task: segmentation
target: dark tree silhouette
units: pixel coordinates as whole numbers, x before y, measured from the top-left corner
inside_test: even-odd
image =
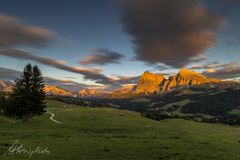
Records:
[[[22,74],[21,73],[21,77],[15,80],[15,84],[13,88],[13,92],[10,98],[11,100],[11,107],[8,107],[9,111],[6,112],[11,115],[12,117],[22,119],[25,121],[29,120],[31,118],[35,115],[39,115],[43,114],[46,110],[45,99],[44,87],[44,83],[43,78],[41,72],[37,66],[32,67],[32,66],[33,65],[30,64],[26,65]]]
[[[2,111],[6,108],[4,108],[6,105],[6,99],[4,95],[2,94],[0,94],[0,114],[4,112]]]

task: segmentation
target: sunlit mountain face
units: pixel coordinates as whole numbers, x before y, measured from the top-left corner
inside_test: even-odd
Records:
[[[136,88],[136,93],[142,93],[143,87],[148,85],[148,92],[162,92],[161,89],[171,90],[169,86],[176,86],[180,78],[182,83],[189,83],[186,79],[181,79],[178,73],[181,68],[185,68],[201,74],[200,78],[207,77],[217,81],[239,81],[240,73],[240,50],[239,39],[240,35],[239,28],[240,4],[238,0],[214,0],[210,1],[204,0],[157,0],[114,0],[97,0],[65,1],[36,1],[28,0],[20,1],[15,0],[1,2],[0,11],[0,80],[7,82],[16,79],[26,64],[30,63],[38,65],[42,72],[47,85],[58,87],[49,89],[70,95],[89,95],[94,94],[101,95],[105,92],[112,92],[118,90],[125,92]],[[139,78],[146,70],[157,75],[153,83],[135,87],[144,80]],[[160,89],[159,82],[165,81]],[[191,83],[200,83],[194,79]]]

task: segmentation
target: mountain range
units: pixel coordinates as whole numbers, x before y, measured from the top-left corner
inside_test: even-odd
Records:
[[[195,87],[203,87],[207,88],[220,87],[226,88],[227,87],[233,87],[240,84],[239,82],[233,81],[224,81],[217,79],[207,77],[197,72],[185,69],[181,69],[176,75],[173,75],[168,78],[161,74],[157,74],[147,71],[142,74],[139,79],[137,84],[125,85],[121,87],[110,92],[103,89],[90,89],[92,88],[81,89],[78,93],[74,93],[61,88],[57,86],[53,86],[47,85],[45,87],[46,94],[49,95],[70,96],[69,97],[77,96],[83,98],[107,98],[105,99],[114,98],[112,99],[121,98],[126,98],[138,96],[160,95],[166,93],[167,93],[180,88]],[[14,83],[10,81],[0,81],[0,91],[6,92],[10,92]]]
[[[46,95],[52,95],[67,96],[74,96],[76,95],[72,92],[68,91],[56,86],[53,86],[45,85],[45,88],[44,89],[46,93]],[[8,93],[12,91],[12,88],[14,84],[14,82],[10,81],[0,81],[0,92],[8,92]]]
[[[189,70],[185,69],[181,69],[176,75],[173,75],[168,78],[161,74],[158,74],[152,73],[148,71],[144,72],[140,77],[137,84],[130,85],[126,85],[118,89],[111,92],[105,92],[104,90],[98,91],[100,90],[97,91],[93,89],[88,89],[88,93],[93,93],[87,95],[87,98],[91,97],[106,98],[116,98],[114,99],[121,98],[128,98],[141,96],[160,95],[167,93],[168,93],[177,89],[192,87],[196,87],[197,88],[201,87],[208,88],[226,88],[230,87],[239,86],[240,85],[238,82],[232,81],[223,81],[218,79],[210,78],[207,77],[194,71]],[[85,97],[84,94],[80,94],[81,97]],[[82,93],[84,90],[79,91]],[[97,94],[92,94],[96,92]],[[101,92],[101,94],[98,93]]]

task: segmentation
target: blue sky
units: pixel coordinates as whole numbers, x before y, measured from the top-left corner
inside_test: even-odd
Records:
[[[136,44],[132,42],[135,35],[126,31],[126,24],[122,19],[122,10],[116,0],[73,0],[69,1],[63,0],[43,0],[39,1],[35,0],[5,0],[1,2],[0,10],[0,14],[20,19],[27,26],[41,27],[54,33],[54,37],[43,48],[42,46],[32,47],[29,44],[16,46],[34,55],[47,57],[52,59],[66,61],[65,65],[73,67],[96,68],[101,69],[101,74],[110,77],[124,76],[129,77],[138,76],[148,69],[157,73],[171,73],[176,71],[183,67],[201,66],[205,64],[210,64],[214,62],[219,64],[229,64],[230,69],[234,66],[235,76],[239,75],[238,71],[240,54],[240,43],[239,39],[240,33],[240,25],[238,21],[240,17],[240,3],[234,2],[226,5],[224,0],[218,1],[201,1],[207,8],[210,11],[218,14],[227,21],[227,25],[219,29],[212,31],[215,35],[215,45],[204,50],[198,54],[209,58],[202,61],[196,62],[187,62],[185,66],[169,66],[169,69],[162,70],[157,67],[158,64],[163,64],[170,65],[166,62],[161,60],[151,63],[140,58],[135,58],[138,53],[136,53]],[[60,79],[67,79],[81,83],[94,84],[96,83],[90,79],[85,79],[82,74],[75,73],[54,67],[31,60],[27,59],[20,59],[15,57],[0,55],[0,67],[12,69],[20,71],[27,63],[38,64],[43,72],[44,76]],[[106,49],[112,52],[116,52],[124,56],[116,63],[107,63],[103,65],[94,64],[86,65],[80,64],[79,61],[95,53],[95,49]],[[211,68],[217,71],[223,71],[228,68]],[[207,72],[207,69],[200,68],[196,71],[203,72]],[[218,75],[212,75],[218,77]]]

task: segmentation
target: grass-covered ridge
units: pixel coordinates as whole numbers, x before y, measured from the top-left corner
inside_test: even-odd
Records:
[[[55,114],[55,119],[61,122],[61,124],[57,124],[49,120],[50,114],[45,114],[40,117],[34,117],[31,121],[24,123],[20,121],[10,121],[2,116],[0,119],[0,156],[9,148],[17,138],[24,146],[33,148],[37,146],[46,147],[51,151],[51,155],[33,155],[32,159],[40,160],[44,159],[71,160],[96,160],[123,160],[134,159],[145,160],[184,159],[201,160],[205,159],[232,160],[237,160],[240,156],[240,128],[217,124],[197,123],[197,122],[182,120],[172,120],[154,121],[140,116],[139,113],[114,109],[108,108],[83,108],[54,101],[48,101],[48,109]],[[31,159],[27,155],[13,155],[0,158],[2,160],[15,159],[13,160]]]

